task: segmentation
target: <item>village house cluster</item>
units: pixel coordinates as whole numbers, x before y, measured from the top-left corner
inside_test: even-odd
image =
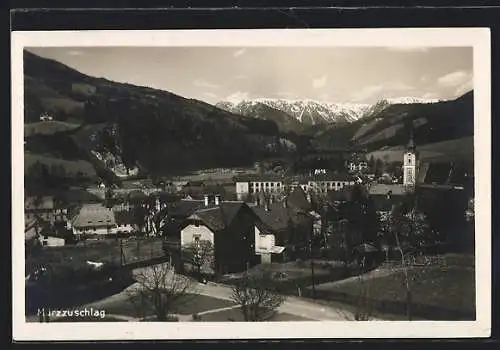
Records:
[[[350,244],[360,243],[360,237],[346,237],[345,218],[340,213],[339,206],[349,200],[356,185],[361,185],[369,195],[378,215],[387,215],[418,182],[422,182],[430,168],[428,163],[419,161],[415,146],[411,140],[403,155],[403,183],[381,183],[363,180],[353,172],[343,174],[317,171],[308,176],[284,177],[266,174],[242,175],[234,179],[236,199],[226,194],[221,186],[205,186],[202,181],[193,181],[170,183],[162,188],[151,186],[142,189],[125,188],[114,191],[122,200],[110,203],[105,200],[106,187],[102,186],[91,191],[77,190],[65,194],[68,198],[41,196],[27,198],[25,202],[25,240],[38,240],[43,246],[56,246],[88,239],[125,236],[136,234],[160,236],[178,245],[181,251],[190,250],[199,246],[203,241],[213,247],[213,265],[205,267],[220,273],[236,272],[257,264],[294,259],[307,253],[313,240],[320,239],[328,246],[342,246],[348,239]],[[358,164],[356,169],[361,168],[365,169],[364,164]]]

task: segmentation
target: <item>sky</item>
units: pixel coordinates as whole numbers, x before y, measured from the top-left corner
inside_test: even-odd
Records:
[[[166,90],[187,98],[194,98],[213,104],[222,101],[234,101],[259,98],[306,99],[338,103],[363,103],[372,104],[383,98],[414,97],[433,99],[453,99],[472,89],[473,51],[471,47],[417,47],[413,48],[329,47],[312,48],[290,47],[120,47],[39,47],[26,49],[43,57],[54,59],[88,75],[106,78],[110,80]]]

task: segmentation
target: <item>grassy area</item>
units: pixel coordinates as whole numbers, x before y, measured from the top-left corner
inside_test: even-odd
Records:
[[[87,241],[74,246],[70,245],[58,247],[45,247],[38,253],[26,258],[26,271],[27,273],[35,267],[42,266],[52,266],[65,265],[80,266],[84,265],[87,260],[98,262],[105,262],[119,264],[121,260],[120,255],[122,245],[123,251],[123,260],[125,264],[162,257],[164,256],[163,245],[163,240],[160,238],[144,238],[146,239],[128,240],[124,240],[121,246],[119,240],[111,239],[107,239],[92,241]]]
[[[25,171],[29,169],[37,162],[46,165],[50,169],[54,166],[63,166],[65,171],[66,176],[74,177],[81,173],[81,177],[93,178],[96,176],[96,172],[93,166],[90,162],[83,160],[68,160],[47,155],[33,154],[25,151],[24,156],[24,163]]]
[[[80,124],[77,124],[60,121],[45,121],[43,122],[38,122],[26,124],[24,126],[24,137],[28,137],[37,134],[51,135],[57,132],[68,131],[74,130],[80,126]]]
[[[283,263],[261,264],[249,269],[248,273],[254,276],[258,276],[266,272],[270,272],[275,282],[274,287],[281,293],[292,295],[297,295],[299,286],[302,289],[312,284],[313,282],[311,263],[307,261],[305,262],[293,262]],[[318,284],[341,280],[352,275],[353,271],[344,269],[346,268],[339,264],[315,261],[314,266],[314,283]],[[222,277],[218,282],[230,285],[234,285],[243,278],[243,274],[233,274]]]
[[[473,268],[469,266],[446,265],[444,266],[433,266],[426,268],[413,267],[408,271],[411,279],[412,301],[412,312],[415,318],[420,318],[434,320],[475,320],[475,273]],[[368,290],[368,303],[375,310],[374,316],[385,314],[406,315],[406,291],[402,271],[395,271],[392,274],[371,279],[365,281],[364,285]],[[358,304],[361,285],[359,279],[344,283],[316,286],[316,297],[321,299],[341,302],[353,305]]]
[[[210,310],[223,308],[232,306],[236,304],[229,301],[208,296],[193,294],[189,294],[169,311],[173,314],[190,315]],[[129,299],[108,303],[100,307],[105,310],[107,314],[116,314],[134,317],[146,317],[154,315],[154,308],[150,305],[146,303],[142,304],[139,295],[133,295]]]

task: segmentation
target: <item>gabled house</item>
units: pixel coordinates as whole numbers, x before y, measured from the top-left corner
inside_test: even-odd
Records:
[[[113,211],[115,219],[116,226],[111,229],[111,234],[124,235],[128,235],[132,233],[136,230],[134,223],[134,212],[131,210],[127,211]]]
[[[255,253],[259,256],[262,263],[268,263],[272,261],[284,261],[296,258],[300,252],[308,243],[313,236],[313,224],[316,218],[311,213],[311,204],[300,187],[297,187],[289,196],[284,198],[278,202],[273,201],[270,195],[266,197],[262,194],[257,202],[251,208],[256,216],[255,231]]]
[[[73,232],[76,238],[85,237],[102,237],[108,235],[113,234],[113,230],[117,227],[115,218],[115,214],[112,210],[107,208],[100,204],[86,204],[81,207],[78,213],[73,219],[71,224]]]
[[[254,266],[258,262],[255,253],[255,238],[254,234],[255,220],[255,216],[248,206],[242,202],[236,201],[234,202],[221,202],[211,207],[205,207],[195,210],[184,222],[180,233],[181,249],[187,250],[203,241],[208,242],[213,246],[213,256],[215,272],[221,274],[240,272],[244,271],[248,267]]]

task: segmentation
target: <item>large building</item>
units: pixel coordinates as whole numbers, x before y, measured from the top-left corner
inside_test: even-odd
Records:
[[[260,192],[280,193],[284,190],[285,180],[284,178],[280,176],[267,174],[261,175],[254,174],[254,175],[239,176],[235,179],[236,187],[236,195],[238,200],[246,200],[249,194]]]
[[[334,191],[339,190],[346,186],[355,184],[354,178],[346,174],[334,174],[320,174],[309,176],[297,176],[289,178],[285,178],[280,176],[270,175],[255,175],[240,177],[236,178],[236,192],[238,200],[246,200],[255,193],[261,192],[272,193],[283,193],[286,189],[293,190],[299,186],[305,192],[325,193],[329,191]]]

